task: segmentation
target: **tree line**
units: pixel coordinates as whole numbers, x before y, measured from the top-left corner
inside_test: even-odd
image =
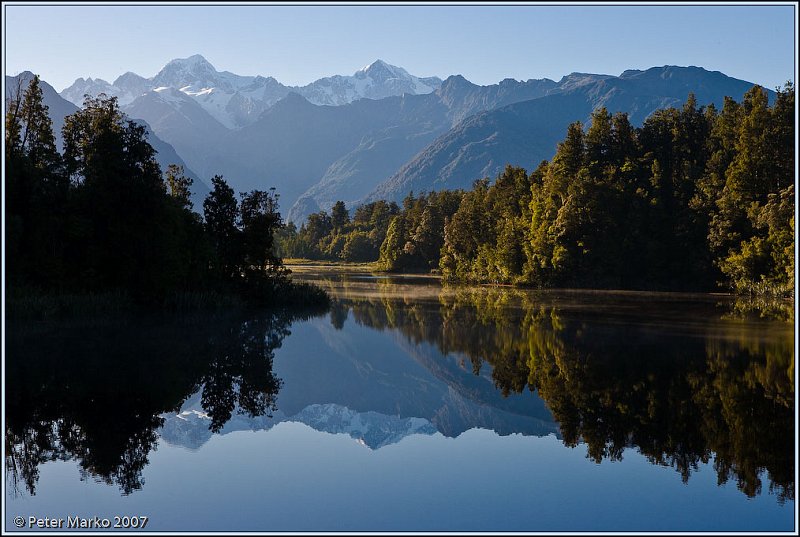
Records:
[[[282,256],[318,260],[340,260],[354,262],[363,262],[374,261],[378,256],[392,218],[399,214],[400,209],[396,203],[382,200],[359,206],[355,211],[352,218],[344,202],[339,201],[334,204],[329,215],[325,210],[309,215],[298,231],[295,223],[290,223],[276,235],[277,250]]]
[[[580,121],[570,125],[552,160],[542,162],[532,171],[508,165],[492,184],[487,178],[475,182],[471,191],[443,191],[407,196],[397,213],[376,228],[364,227],[360,233],[372,233],[371,256],[385,271],[438,270],[448,280],[515,284],[542,287],[578,287],[662,290],[713,290],[721,287],[748,294],[791,295],[794,288],[794,87],[788,82],[770,105],[766,91],[757,85],[745,94],[741,103],[726,97],[720,111],[713,104],[700,108],[691,93],[682,107],[657,110],[637,129],[624,113],[610,114],[604,107],[596,110],[587,129]],[[334,220],[323,211],[310,216],[300,229],[279,239],[288,255],[302,257],[311,251],[316,258],[347,259],[342,249],[326,249],[326,245],[343,244],[345,227],[320,223]],[[342,201],[335,206],[340,222],[347,213]],[[294,246],[301,242],[306,250]]]
[[[213,189],[203,203],[203,216],[194,211],[190,196],[192,181],[179,166],[171,165],[162,173],[144,127],[127,118],[120,110],[115,97],[87,97],[82,109],[67,117],[62,130],[63,152],[58,151],[38,77],[33,78],[24,92],[20,91],[6,100],[6,174],[7,276],[10,289],[36,291],[48,294],[122,292],[141,304],[163,303],[180,293],[213,292],[237,295],[264,303],[290,302],[298,300],[325,301],[324,293],[291,282],[281,259],[273,253],[273,234],[283,226],[275,190],[241,193],[238,198],[220,175],[212,179]]]

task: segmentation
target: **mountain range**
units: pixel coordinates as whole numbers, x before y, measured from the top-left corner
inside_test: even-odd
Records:
[[[475,179],[495,176],[508,164],[531,168],[552,157],[570,122],[588,122],[593,110],[603,105],[611,112],[626,112],[637,127],[657,109],[681,105],[692,92],[700,105],[722,105],[726,95],[738,100],[755,84],[697,67],[667,66],[625,71],[618,76],[574,72],[557,81],[544,78],[521,81],[506,79],[494,85],[479,86],[456,74],[445,79],[418,76],[379,60],[349,76],[335,75],[301,86],[287,86],[268,76],[244,76],[217,70],[200,55],[171,61],[153,77],[147,78],[128,72],[111,83],[98,79],[80,79],[60,93],[63,98],[78,104],[86,93],[116,95],[125,114],[148,124],[155,137],[170,146],[194,177],[206,181],[220,173],[236,191],[277,188],[283,215],[299,225],[309,213],[329,209],[339,199],[350,208],[377,199],[400,201],[410,192],[469,188]]]
[[[195,101],[215,119],[229,129],[241,127],[255,121],[261,113],[291,92],[298,93],[316,105],[342,105],[361,98],[378,99],[394,95],[430,93],[441,85],[441,79],[434,77],[421,78],[411,75],[403,69],[378,60],[348,76],[337,75],[320,79],[305,86],[285,86],[272,77],[238,75],[227,71],[219,72],[202,55],[194,55],[184,59],[175,59],[167,63],[155,76],[148,78],[129,72],[120,76],[112,84],[102,79],[80,78],[60,94],[68,100],[80,106],[86,94],[95,96],[101,93],[117,97],[120,105],[124,107],[150,92],[159,92],[171,88],[177,90]]]
[[[570,123],[581,120],[586,126],[594,109],[605,107],[610,113],[627,112],[632,125],[639,126],[657,109],[682,106],[690,92],[694,93],[699,105],[713,104],[720,109],[726,95],[739,100],[754,84],[699,68],[665,66],[644,71],[632,70],[623,72],[619,77],[574,73],[565,77],[544,96],[472,115],[438,138],[386,180],[380,184],[366,197],[366,201],[381,199],[399,201],[410,191],[469,188],[474,180],[485,177],[493,178],[508,164],[533,169],[541,160],[552,158],[558,142],[562,140]]]

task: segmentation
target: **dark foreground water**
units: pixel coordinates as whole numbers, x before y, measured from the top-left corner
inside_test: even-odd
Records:
[[[296,276],[322,283],[336,299],[330,312],[316,317],[279,313],[114,320],[52,324],[10,323],[7,329],[5,531],[30,531],[31,524],[79,525],[142,526],[144,530],[237,531],[793,531],[795,526],[794,323],[757,318],[748,306],[721,297],[627,293],[539,292],[492,288],[441,288],[436,280],[306,272]]]

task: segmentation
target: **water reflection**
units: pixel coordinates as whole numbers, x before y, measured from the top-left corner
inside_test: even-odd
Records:
[[[147,466],[149,453],[156,448],[162,413],[178,410],[189,395],[201,389],[202,408],[210,418],[209,429],[217,432],[235,411],[252,417],[272,412],[281,382],[272,372],[273,351],[281,344],[293,319],[307,315],[278,311],[245,317],[157,318],[52,325],[11,323],[7,332],[6,391],[6,462],[8,483],[17,495],[24,489],[35,495],[40,465],[48,461],[77,459],[82,477],[116,485],[125,495],[143,487],[142,470]]]
[[[585,443],[590,460],[619,460],[629,448],[639,450],[651,463],[674,468],[686,482],[701,465],[711,463],[720,483],[732,481],[750,498],[768,490],[782,501],[794,500],[794,358],[792,325],[732,315],[736,308],[713,297],[625,293],[537,292],[501,288],[441,287],[429,278],[351,279],[345,276],[315,279],[336,297],[325,317],[291,327],[296,336],[288,339],[290,324],[301,316],[280,311],[259,315],[182,320],[164,319],[52,326],[11,324],[7,333],[6,458],[10,486],[35,494],[41,463],[56,460],[77,460],[83,477],[117,485],[124,495],[143,487],[143,471],[158,440],[198,448],[214,433],[245,429],[268,429],[282,421],[301,421],[320,431],[349,434],[375,450],[413,434],[456,436],[478,427],[500,434],[546,435],[554,431],[567,447]],[[284,343],[279,363],[273,364],[276,349]]]
[[[737,297],[736,299],[726,303],[719,304],[726,312],[722,317],[726,319],[733,319],[746,321],[759,320],[768,320],[781,321],[789,323],[793,323],[795,318],[794,311],[794,304],[792,300],[761,297]]]
[[[322,280],[340,298],[334,309],[340,327],[344,309],[350,309],[357,323],[377,329],[400,331],[409,341],[434,343],[442,354],[460,353],[469,358],[476,376],[488,363],[496,387],[505,395],[531,390],[542,398],[558,423],[563,442],[569,447],[585,441],[589,457],[596,461],[621,459],[625,448],[636,448],[654,464],[672,466],[686,482],[699,465],[712,461],[720,484],[733,479],[741,491],[750,497],[761,494],[765,480],[781,502],[794,499],[794,355],[792,325],[778,323],[729,321],[732,312],[753,311],[739,301],[724,304],[725,312],[709,299],[667,297],[662,295],[538,293],[496,288],[445,288],[426,292],[411,288],[404,294],[396,282],[377,283],[378,294],[348,279]]]

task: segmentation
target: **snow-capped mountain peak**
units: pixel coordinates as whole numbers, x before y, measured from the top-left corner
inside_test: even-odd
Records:
[[[378,59],[373,62],[369,64],[368,64],[353,74],[356,76],[360,73],[365,73],[371,68],[374,66],[379,65],[387,65],[383,60],[379,59]]]
[[[216,69],[214,67],[206,58],[199,54],[195,54],[186,58],[177,58],[168,62],[162,70],[184,70],[197,73],[209,72],[210,73],[216,73]]]
[[[361,98],[378,99],[406,94],[427,94],[438,88],[442,81],[436,77],[419,78],[398,67],[379,59],[350,76],[337,75],[320,79],[302,87],[285,86],[272,77],[258,76],[242,76],[226,71],[219,71],[202,55],[197,54],[184,58],[171,59],[155,76],[148,79],[131,72],[122,75],[112,84],[100,79],[77,79],[73,85],[61,92],[62,96],[80,106],[86,93],[95,96],[101,93],[117,97],[121,106],[131,105],[135,99],[150,91],[163,92],[163,88],[174,88],[193,99],[214,118],[231,130],[252,123],[267,109],[293,91],[316,105],[344,105]],[[162,94],[173,102],[179,101],[174,94]]]
[[[168,86],[180,88],[187,87],[197,88],[202,87],[209,87],[228,86],[222,75],[201,55],[193,55],[188,58],[171,60],[153,79],[153,83],[159,86]],[[225,89],[234,89],[230,87]]]
[[[405,69],[391,65],[379,59],[357,71],[351,76],[336,76],[323,78],[299,89],[298,92],[314,104],[333,105],[342,105],[361,98],[378,99],[406,94],[425,94],[433,92],[441,84],[441,80],[434,77],[424,80],[409,74]]]
[[[376,81],[384,81],[393,78],[412,78],[406,70],[389,64],[379,59],[369,65],[356,72],[353,76],[360,78],[369,77]]]

